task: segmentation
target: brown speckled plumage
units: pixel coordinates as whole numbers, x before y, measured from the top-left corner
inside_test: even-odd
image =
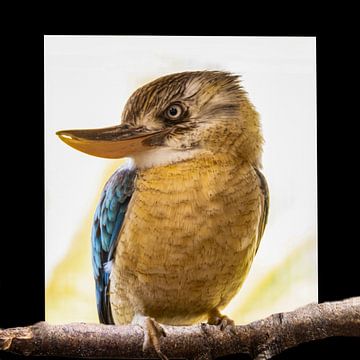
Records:
[[[168,324],[190,324],[207,318],[210,311],[215,308],[223,308],[235,294],[243,282],[248,272],[259,241],[257,229],[259,225],[261,201],[262,196],[257,175],[253,167],[240,159],[236,163],[223,154],[215,156],[206,154],[189,161],[163,167],[157,167],[140,172],[136,184],[136,188],[129,206],[128,214],[120,237],[111,280],[111,299],[114,318],[116,323],[130,322],[134,313],[139,312],[153,317],[160,322]]]

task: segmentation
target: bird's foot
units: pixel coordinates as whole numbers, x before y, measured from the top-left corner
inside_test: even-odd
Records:
[[[209,314],[208,323],[210,325],[216,325],[222,332],[226,329],[230,330],[234,334],[236,329],[235,322],[227,316],[222,314],[216,309]]]
[[[147,316],[139,315],[135,315],[131,323],[138,325],[143,329],[144,333],[143,350],[144,352],[152,348],[155,350],[160,359],[165,360],[169,359],[161,352],[160,345],[160,337],[162,336],[166,337],[165,331],[161,325],[152,318]]]

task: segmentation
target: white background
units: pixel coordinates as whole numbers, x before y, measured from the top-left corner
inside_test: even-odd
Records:
[[[268,181],[271,194],[271,206],[268,226],[253,267],[260,273],[279,262],[307,236],[316,236],[316,85],[315,38],[287,37],[148,37],[131,36],[117,37],[89,36],[45,36],[45,76],[46,212],[46,276],[47,282],[53,269],[65,254],[84,216],[95,209],[91,208],[103,185],[102,179],[105,169],[114,161],[87,156],[68,147],[56,137],[55,132],[62,129],[102,127],[119,123],[122,110],[127,99],[136,88],[160,76],[171,73],[192,70],[225,70],[241,75],[243,85],[261,116],[265,141],[263,161],[263,171]],[[311,291],[312,297],[316,296],[317,286],[315,278]],[[316,247],[314,247],[314,262],[316,258]]]

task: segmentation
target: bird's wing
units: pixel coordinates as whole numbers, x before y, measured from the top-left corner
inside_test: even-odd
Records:
[[[122,166],[114,173],[105,186],[95,213],[92,231],[92,261],[95,281],[96,283],[96,296],[98,315],[101,323],[110,324],[114,324],[110,306],[109,295],[109,286],[112,261],[117,243],[118,236],[123,223],[125,214],[134,189],[134,184],[136,173],[136,169],[129,162]]]
[[[259,169],[255,168],[255,170],[257,174],[259,180],[261,192],[261,212],[260,219],[258,227],[258,234],[256,250],[257,253],[257,251],[262,237],[267,223],[269,208],[269,191],[267,182],[264,176],[260,171]]]

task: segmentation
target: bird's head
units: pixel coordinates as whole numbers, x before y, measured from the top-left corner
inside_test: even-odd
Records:
[[[64,130],[56,133],[65,143],[78,150],[97,157],[112,158],[132,157],[142,166],[146,167],[180,161],[205,151],[216,153],[223,152],[240,157],[258,166],[260,165],[262,142],[261,130],[257,112],[251,104],[239,83],[238,77],[229,73],[218,71],[199,71],[178,73],[162,77],[145,85],[134,92],[129,99],[124,109],[120,125],[101,129],[75,130]]]

